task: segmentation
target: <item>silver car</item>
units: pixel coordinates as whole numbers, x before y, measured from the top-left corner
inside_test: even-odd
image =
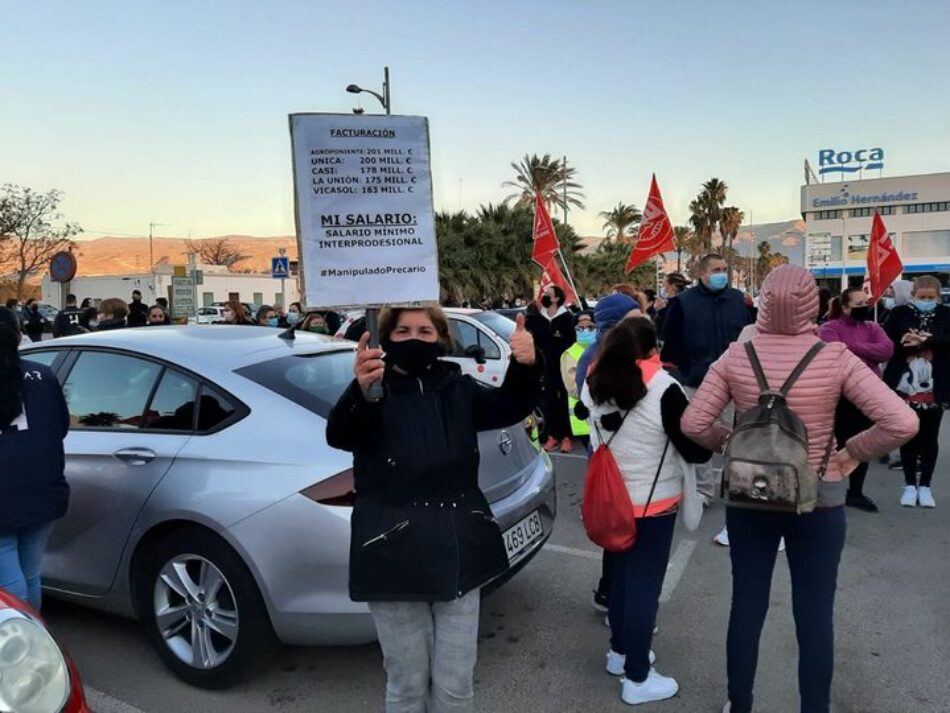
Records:
[[[73,491],[68,515],[55,526],[43,567],[44,584],[50,593],[100,609],[139,618],[165,663],[182,679],[199,686],[223,687],[249,673],[276,644],[326,645],[367,643],[376,637],[366,605],[352,602],[348,595],[348,551],[353,479],[351,455],[328,447],[324,437],[327,413],[352,378],[353,344],[304,333],[286,341],[273,329],[240,326],[134,328],[76,336],[24,347],[23,357],[51,365],[63,385],[72,422],[66,442],[67,478]],[[480,482],[502,527],[511,565],[504,581],[534,556],[550,535],[555,517],[554,475],[550,459],[532,446],[522,424],[480,434]]]

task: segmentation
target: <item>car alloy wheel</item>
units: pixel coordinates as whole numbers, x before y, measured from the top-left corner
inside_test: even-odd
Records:
[[[239,612],[233,590],[221,570],[210,561],[198,555],[182,554],[171,559],[162,567],[155,582],[153,612],[159,632],[168,648],[184,663],[194,668],[205,670],[218,667],[230,657],[237,642],[239,630]]]

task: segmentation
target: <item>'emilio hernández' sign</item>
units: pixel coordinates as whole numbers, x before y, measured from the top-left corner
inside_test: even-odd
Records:
[[[834,149],[821,149],[818,154],[819,174],[840,173],[856,173],[863,170],[883,169],[884,151],[880,148],[862,148],[864,149],[838,151]]]

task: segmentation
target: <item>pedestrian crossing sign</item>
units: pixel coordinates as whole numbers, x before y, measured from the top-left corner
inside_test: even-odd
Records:
[[[272,257],[272,278],[279,279],[284,279],[289,277],[289,257]]]

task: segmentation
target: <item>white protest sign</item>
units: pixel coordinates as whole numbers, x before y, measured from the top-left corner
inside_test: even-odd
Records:
[[[375,306],[439,301],[438,263],[433,211],[427,118],[410,116],[321,114],[292,114],[290,118],[301,285],[307,307]]]

